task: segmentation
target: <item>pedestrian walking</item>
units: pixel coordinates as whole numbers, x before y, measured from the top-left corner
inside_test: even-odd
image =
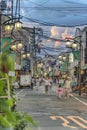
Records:
[[[65,94],[65,98],[69,99],[71,90],[71,85],[72,79],[70,77],[66,77],[68,78],[65,80],[64,88]]]
[[[50,76],[49,81],[50,90],[52,90],[53,82],[52,78]]]
[[[33,90],[34,84],[34,77],[32,77],[31,82],[31,90]]]
[[[64,91],[64,90],[61,86],[60,84],[57,89],[57,99],[60,99],[61,98]]]
[[[39,77],[37,77],[36,82],[36,89],[38,92],[38,90],[40,83]]]
[[[45,83],[45,94],[48,95],[50,83],[50,81],[48,77],[46,77],[44,81]]]
[[[64,79],[61,77],[60,76],[58,84],[62,87],[63,87],[64,83]]]

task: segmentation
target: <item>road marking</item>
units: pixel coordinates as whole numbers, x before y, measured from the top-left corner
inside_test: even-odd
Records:
[[[17,98],[19,96],[24,97],[26,95],[21,93],[25,90],[22,90],[18,92],[15,96]]]
[[[69,121],[63,117],[61,116],[51,116],[49,117],[53,120],[57,120],[57,118],[59,118],[63,121],[62,125],[65,127],[67,127],[75,129],[77,128],[75,127],[67,124],[69,124]]]
[[[69,125],[70,122],[69,120],[73,121],[76,124],[82,128],[84,129],[87,129],[87,126],[84,125],[83,123],[87,124],[87,120],[83,119],[82,117],[79,117],[79,116],[68,116],[65,118],[65,117],[62,116],[50,116],[50,117],[52,120],[57,120],[58,118],[61,119],[63,121],[62,126],[64,126],[64,127],[69,127],[69,128],[77,129],[77,127]],[[79,122],[78,120],[82,121],[83,123]],[[68,118],[67,120],[66,118]],[[68,120],[68,119],[70,119]]]
[[[87,129],[87,126],[86,126],[78,121],[79,120],[75,120],[78,119],[82,121],[82,122],[87,124],[87,120],[83,119],[82,117],[76,116],[67,116],[67,118],[71,120],[75,123],[81,127],[85,129]]]
[[[20,91],[15,95],[18,95],[24,91],[22,90]]]
[[[74,94],[70,94],[70,96],[71,96],[78,101],[84,105],[86,105],[87,107],[87,103],[86,103],[73,95]]]

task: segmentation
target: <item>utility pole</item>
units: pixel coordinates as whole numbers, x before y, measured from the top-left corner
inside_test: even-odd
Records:
[[[34,73],[34,65],[35,65],[35,72],[37,68],[36,66],[36,51],[35,38],[35,27],[31,28],[29,30],[29,43],[30,57],[30,62],[31,74],[33,77]],[[35,63],[35,64],[34,64],[34,63]]]
[[[36,51],[37,53],[36,48],[37,50],[36,46],[35,33],[35,26],[34,29],[34,49],[35,53],[34,57],[35,61],[35,70],[37,74],[37,58]]]
[[[81,35],[80,37],[80,39],[79,46],[80,44],[79,48],[80,56],[78,67],[78,81],[79,93],[79,97],[81,94],[81,86],[82,88],[81,79],[81,70],[82,64],[83,52],[83,48],[81,39]]]

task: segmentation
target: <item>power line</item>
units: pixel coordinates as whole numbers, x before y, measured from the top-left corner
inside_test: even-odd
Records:
[[[63,24],[61,25],[59,24],[46,22],[35,19],[31,18],[21,15],[21,17],[22,17],[28,20],[29,21],[33,22],[38,23],[45,26],[51,26],[64,27],[75,27],[80,26],[87,25],[87,22],[83,24],[78,24],[80,25],[77,24],[73,25],[69,25],[67,26]]]

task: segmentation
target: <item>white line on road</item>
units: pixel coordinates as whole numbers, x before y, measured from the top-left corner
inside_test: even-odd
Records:
[[[24,97],[26,95],[21,93],[25,90],[22,90],[16,93],[18,94],[15,95],[16,99],[18,96]]]
[[[86,103],[73,95],[74,94],[70,94],[70,96],[71,96],[78,101],[84,105],[86,105],[87,107],[87,103]]]
[[[18,95],[24,91],[22,90],[20,91],[15,95]]]

